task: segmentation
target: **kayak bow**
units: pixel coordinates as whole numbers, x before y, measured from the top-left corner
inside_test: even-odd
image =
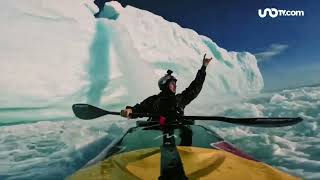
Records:
[[[256,179],[262,180],[277,179],[289,180],[298,178],[290,175],[253,158],[226,141],[213,131],[201,125],[195,125],[189,121],[186,124],[182,123],[176,123],[168,124],[164,127],[154,122],[137,121],[137,126],[129,129],[120,139],[114,140],[100,155],[70,177],[68,179],[119,179],[123,180],[128,179],[162,179],[166,180],[171,179],[224,179],[229,180],[237,179],[241,180]]]

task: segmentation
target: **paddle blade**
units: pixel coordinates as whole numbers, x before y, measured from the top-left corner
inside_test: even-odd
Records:
[[[263,118],[249,119],[250,118],[246,119],[244,118],[239,120],[243,121],[238,123],[238,124],[247,126],[260,127],[267,127],[265,128],[271,127],[269,128],[276,127],[282,127],[294,125],[304,120],[300,117],[296,117],[298,118]]]
[[[198,120],[217,121],[225,122],[229,123],[255,127],[279,127],[290,126],[298,123],[304,120],[300,117],[295,118],[285,117],[280,118],[280,117],[257,118],[232,118],[217,116],[184,116],[185,119]]]
[[[96,107],[88,104],[74,104],[72,107],[74,113],[76,117],[77,117],[84,120],[88,120],[97,118],[102,116],[108,114],[108,111],[106,111],[102,109]]]

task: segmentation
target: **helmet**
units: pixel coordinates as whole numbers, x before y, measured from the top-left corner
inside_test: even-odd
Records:
[[[158,85],[160,89],[161,90],[165,90],[168,86],[169,82],[173,80],[176,81],[178,80],[172,75],[170,75],[174,72],[171,70],[167,70],[167,74],[159,79],[158,84]]]

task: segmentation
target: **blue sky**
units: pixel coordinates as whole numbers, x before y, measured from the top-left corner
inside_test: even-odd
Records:
[[[261,0],[257,1],[245,0],[241,1],[235,0],[199,0],[195,1],[187,0],[182,1],[174,0],[118,0],[124,6],[128,4],[138,8],[147,10],[163,17],[169,21],[173,21],[184,27],[193,29],[200,34],[208,36],[221,47],[233,51],[247,51],[255,54],[259,61],[258,65],[263,76],[266,90],[275,89],[320,83],[320,8],[320,1],[314,0]],[[258,9],[264,9],[266,8],[274,8],[286,10],[300,10],[304,11],[304,16],[290,17],[279,17],[273,18],[269,17],[261,18],[258,15]]]

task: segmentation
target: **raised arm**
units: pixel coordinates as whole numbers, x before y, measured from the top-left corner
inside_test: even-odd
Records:
[[[187,105],[193,100],[197,97],[201,90],[205,79],[206,73],[206,68],[212,59],[213,58],[206,58],[206,53],[203,58],[203,61],[202,66],[198,71],[196,77],[191,83],[188,88],[187,88],[181,93],[177,95],[177,99],[180,106],[184,108]]]

